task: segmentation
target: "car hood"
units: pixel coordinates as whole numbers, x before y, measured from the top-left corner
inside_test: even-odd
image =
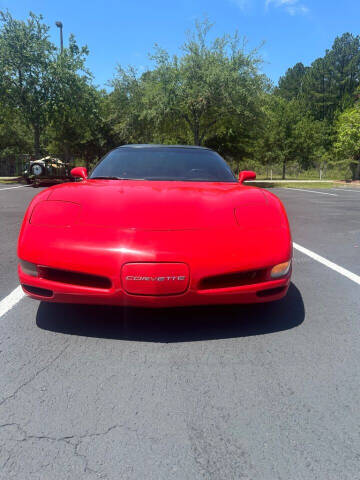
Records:
[[[199,229],[235,226],[247,221],[247,216],[256,216],[259,220],[265,218],[268,214],[270,198],[265,191],[253,187],[249,187],[235,183],[135,181],[129,180],[89,180],[77,183],[64,184],[51,188],[47,200],[72,202],[81,206],[81,211],[77,223],[85,225],[131,229],[158,230]],[[241,213],[237,218],[235,214],[237,208],[241,208]]]

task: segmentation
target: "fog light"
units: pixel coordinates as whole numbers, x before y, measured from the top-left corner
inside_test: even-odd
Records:
[[[37,277],[38,275],[37,265],[20,259],[20,265],[23,272],[28,275],[32,276]]]
[[[291,259],[290,261],[279,264],[273,267],[271,271],[271,278],[279,278],[284,276],[287,275],[290,269],[291,265]]]

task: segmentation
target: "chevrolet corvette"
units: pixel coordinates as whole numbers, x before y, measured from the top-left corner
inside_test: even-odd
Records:
[[[35,299],[54,302],[152,307],[167,307],[197,305],[258,303],[278,300],[285,296],[290,283],[292,252],[292,240],[286,212],[280,200],[269,191],[244,184],[244,181],[256,178],[255,172],[241,171],[237,180],[225,161],[214,151],[201,147],[154,145],[125,145],[112,150],[97,164],[89,177],[85,168],[75,167],[70,173],[80,181],[58,185],[45,189],[35,196],[25,214],[18,240],[18,271],[20,282],[25,293]]]

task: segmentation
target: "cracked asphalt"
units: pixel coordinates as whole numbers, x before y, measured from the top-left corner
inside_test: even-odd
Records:
[[[24,298],[0,318],[0,477],[5,480],[124,479],[295,480],[299,479],[343,480],[360,478],[360,372],[359,285],[295,250],[293,282],[284,301],[266,305],[194,308],[157,311],[47,304]],[[337,197],[284,189],[274,189],[287,207],[295,242],[360,275],[360,192],[333,190]],[[29,187],[3,191],[0,185],[0,301],[18,285],[16,270],[16,240],[22,217],[28,203],[37,191]]]

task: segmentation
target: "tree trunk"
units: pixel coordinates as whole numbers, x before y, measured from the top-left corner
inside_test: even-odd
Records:
[[[201,141],[199,133],[199,126],[200,125],[196,124],[193,129],[194,139],[194,145],[199,146],[201,146]]]
[[[283,161],[282,170],[282,179],[285,180],[286,172],[286,160]]]
[[[64,145],[64,158],[65,162],[69,162],[70,160],[70,151],[69,146],[66,142]]]
[[[354,180],[360,180],[360,159],[358,159],[358,162],[355,169],[354,176]]]
[[[40,158],[40,130],[39,125],[34,125],[34,150],[35,156],[36,158]]]
[[[86,168],[88,173],[89,173],[91,165],[91,160],[89,156],[86,156],[85,161],[85,166]]]

